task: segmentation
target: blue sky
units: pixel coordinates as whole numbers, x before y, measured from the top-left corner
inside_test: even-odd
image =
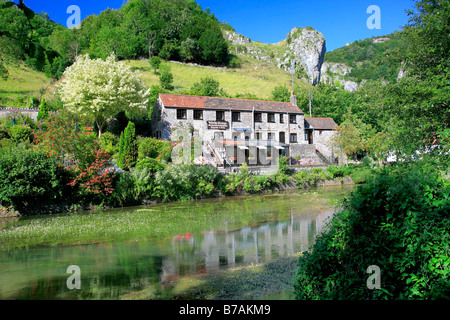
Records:
[[[326,40],[327,52],[343,46],[347,43],[372,37],[385,35],[401,29],[407,22],[408,18],[405,10],[413,7],[414,2],[410,0],[271,0],[229,0],[225,1],[213,0],[196,0],[204,9],[209,8],[215,14],[219,21],[228,23],[234,27],[236,31],[253,40],[265,43],[275,43],[283,40],[292,28],[310,26],[323,33]],[[71,14],[65,13],[70,5],[76,5],[80,7],[82,19],[91,14],[98,14],[107,8],[116,9],[120,8],[125,0],[61,0],[57,1],[43,0],[25,0],[25,4],[37,12],[47,12],[53,20],[64,25]],[[371,15],[367,13],[367,8],[372,5],[380,7],[381,29],[369,29],[366,23]]]

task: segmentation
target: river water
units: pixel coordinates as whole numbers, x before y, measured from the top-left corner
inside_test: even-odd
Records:
[[[258,195],[212,199],[154,206],[153,210],[175,210],[179,219],[190,218],[193,210],[211,210],[210,219],[216,219],[220,216],[220,227],[188,230],[182,227],[176,228],[158,240],[150,240],[139,237],[89,244],[41,246],[0,250],[0,299],[113,299],[134,298],[134,293],[147,291],[146,298],[163,299],[173,299],[172,287],[165,284],[187,277],[199,277],[231,268],[268,262],[276,258],[307,250],[334,212],[339,200],[349,193],[351,187],[329,187],[267,195]],[[72,274],[67,272],[68,267],[74,265],[79,268],[81,289],[68,289],[67,280]],[[131,208],[111,211],[111,215],[120,215],[122,211],[138,211],[143,208]]]

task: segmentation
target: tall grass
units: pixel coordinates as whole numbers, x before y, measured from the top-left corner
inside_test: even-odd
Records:
[[[22,101],[26,101],[26,96],[30,95],[39,96],[41,90],[49,85],[50,82],[48,78],[41,72],[36,71],[22,64],[8,64],[7,67],[9,73],[7,81],[0,81],[0,107],[24,107],[27,105]]]
[[[181,93],[190,89],[194,83],[198,82],[205,77],[211,77],[217,80],[228,96],[251,94],[261,99],[270,99],[272,90],[278,86],[286,86],[290,89],[292,79],[290,74],[280,69],[273,65],[265,63],[260,63],[253,59],[246,57],[241,57],[243,62],[241,68],[232,69],[226,68],[217,68],[185,64],[170,62],[165,62],[170,66],[174,79],[173,83],[175,88],[174,93]],[[159,76],[155,73],[146,60],[132,60],[126,62],[133,68],[141,72],[143,81],[148,86],[159,85]],[[295,86],[307,86],[302,80],[295,79]]]

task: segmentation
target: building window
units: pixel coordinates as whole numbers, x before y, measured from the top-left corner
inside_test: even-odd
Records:
[[[223,111],[216,111],[216,121],[224,121],[225,119],[225,112]]]
[[[284,114],[280,114],[280,123],[284,123]]]
[[[268,113],[268,122],[271,123],[275,123],[275,114],[273,113]]]
[[[240,112],[232,112],[232,121],[234,122],[238,122],[242,121],[240,119]]]
[[[291,134],[290,135],[290,142],[293,143],[297,143],[297,134],[295,133]]]
[[[194,120],[203,120],[203,110],[194,110]]]
[[[296,124],[297,123],[296,119],[296,115],[290,115],[290,123],[292,124]]]
[[[255,122],[262,122],[262,113],[258,112],[255,112],[254,115]]]
[[[285,143],[285,132],[280,132],[279,135],[279,142],[284,143]]]
[[[224,132],[214,132],[214,139],[217,140],[223,140],[224,138]]]
[[[256,132],[256,140],[261,140],[261,133],[260,132]]]
[[[275,138],[273,133],[271,132],[269,132],[268,135],[268,140],[274,140],[274,138]]]
[[[185,109],[177,109],[177,119],[186,119],[187,117],[187,110]]]

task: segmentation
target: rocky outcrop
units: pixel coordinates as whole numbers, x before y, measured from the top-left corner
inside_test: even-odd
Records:
[[[238,55],[244,55],[262,62],[270,63],[291,73],[295,73],[297,77],[305,79],[314,85],[319,84],[320,80],[322,64],[326,50],[325,39],[321,33],[309,27],[305,28],[295,28],[288,34],[286,39],[278,44],[263,44],[259,42],[253,42],[248,38],[236,33],[228,30],[224,31],[224,36],[232,46],[231,51]]]
[[[232,31],[225,30],[224,32],[224,36],[227,41],[232,44],[246,45],[251,43],[251,41],[250,39],[245,37],[242,35]]]
[[[290,73],[300,73],[307,77],[311,84],[316,85],[320,83],[321,69],[326,50],[325,39],[321,33],[311,28],[294,28],[288,35],[286,40],[287,46],[287,50],[283,57],[277,59],[279,68],[283,68]]]
[[[373,40],[373,43],[376,44],[383,43],[391,40],[391,39],[387,37],[382,37],[384,38],[377,38]]]

